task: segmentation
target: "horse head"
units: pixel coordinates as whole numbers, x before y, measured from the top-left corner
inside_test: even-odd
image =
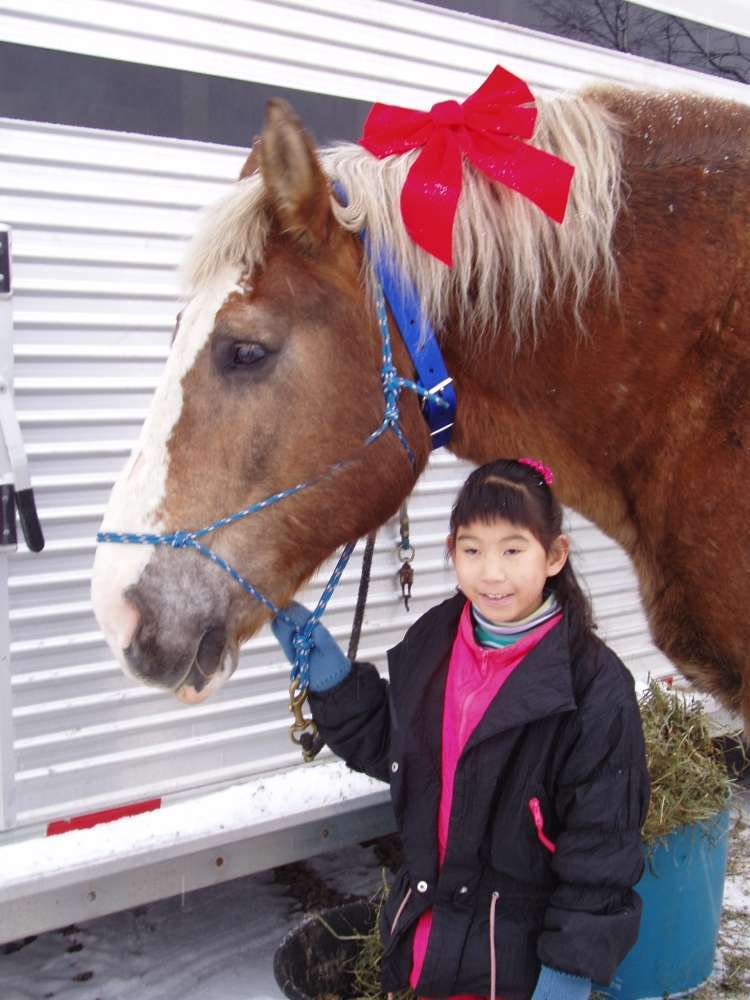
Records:
[[[394,433],[384,433],[366,448],[364,442],[383,420],[384,398],[381,382],[381,340],[358,236],[336,220],[337,200],[315,149],[292,110],[283,101],[271,101],[263,134],[255,145],[231,194],[208,216],[189,258],[190,289],[176,328],[166,366],[134,452],[114,486],[101,530],[163,536],[195,531],[303,482],[310,485],[238,521],[221,525],[200,540],[280,608],[337,546],[363,536],[394,513],[428,459],[430,439],[414,395],[405,392],[400,401],[400,425],[413,453],[413,464]],[[172,691],[184,702],[202,701],[233,672],[240,645],[270,617],[268,607],[250,596],[228,574],[198,552],[165,544],[99,545],[93,567],[93,597],[96,616],[113,651],[126,672],[140,681]],[[394,338],[394,364],[402,375],[412,374],[402,340]]]

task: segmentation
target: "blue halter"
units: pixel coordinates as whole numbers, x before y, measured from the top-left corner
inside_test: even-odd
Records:
[[[394,279],[392,271],[380,260],[373,264],[377,280],[373,281],[376,310],[382,341],[382,361],[380,375],[385,404],[383,419],[379,427],[368,436],[362,447],[372,444],[390,429],[400,441],[413,468],[416,464],[414,454],[400,425],[399,397],[402,389],[409,389],[423,399],[423,412],[430,425],[433,449],[449,439],[455,408],[455,395],[432,331],[432,348],[419,347],[420,331],[426,330],[416,294]],[[163,535],[109,532],[98,532],[97,543],[165,545],[175,549],[190,548],[208,558],[237,582],[243,589],[291,627],[296,655],[290,679],[299,694],[306,692],[309,676],[309,658],[314,645],[312,634],[320,620],[357,542],[347,543],[315,608],[303,627],[297,627],[290,617],[222,558],[199,540],[217,529],[239,521],[309,487],[358,460],[358,454],[334,464],[319,475],[279,492],[195,531],[177,531]],[[386,306],[381,280],[392,297],[389,302],[418,373],[418,382],[401,377],[394,366]]]

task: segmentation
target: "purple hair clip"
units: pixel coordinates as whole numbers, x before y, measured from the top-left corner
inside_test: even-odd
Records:
[[[518,458],[519,463],[526,465],[536,470],[542,477],[546,485],[550,487],[555,479],[552,471],[540,461],[529,457]]]

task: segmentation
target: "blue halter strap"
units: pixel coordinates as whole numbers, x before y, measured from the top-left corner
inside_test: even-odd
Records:
[[[419,296],[413,283],[398,268],[390,255],[384,250],[377,254],[373,252],[371,240],[366,229],[362,229],[359,234],[376,280],[382,290],[415,369],[417,386],[427,391],[422,396],[422,411],[430,429],[432,450],[448,444],[450,440],[456,412],[457,403],[453,381],[446,368],[433,326],[423,312]],[[348,205],[348,196],[342,184],[335,180],[332,188],[342,205]]]
[[[368,238],[364,235],[365,244],[372,266],[416,371],[416,382],[424,391],[422,409],[430,430],[433,450],[449,443],[454,422],[457,402],[452,378],[448,374],[433,327],[424,315],[419,297],[414,286],[403,274],[399,273],[389,256],[385,252],[376,257],[372,254]]]
[[[279,492],[195,531],[177,531],[166,534],[98,532],[97,543],[164,545],[176,549],[192,549],[209,559],[231,577],[252,597],[260,602],[293,629],[296,655],[290,678],[299,693],[303,695],[308,686],[310,653],[314,647],[312,633],[319,622],[356,544],[352,541],[346,545],[314,610],[303,627],[297,627],[289,616],[221,557],[199,541],[215,530],[237,522],[313,485],[358,461],[361,456],[359,452],[349,458],[335,463],[318,475]],[[415,456],[400,425],[399,396],[403,389],[411,390],[423,399],[426,413],[450,410],[451,404],[444,397],[448,388],[455,407],[455,395],[446,378],[434,384],[420,374],[420,382],[400,377],[393,363],[388,317],[382,287],[377,279],[373,283],[377,317],[382,341],[382,359],[380,375],[385,404],[383,418],[379,427],[368,436],[362,447],[372,444],[390,429],[402,444],[411,465],[415,468]],[[450,433],[447,415],[443,420],[439,443],[433,430],[433,448],[444,442],[443,432]]]

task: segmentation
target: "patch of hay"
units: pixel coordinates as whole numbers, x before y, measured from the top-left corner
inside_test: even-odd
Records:
[[[376,908],[376,916],[370,933],[362,937],[362,947],[354,965],[354,991],[353,1000],[384,1000],[385,996],[380,985],[380,967],[382,955],[382,945],[378,928],[380,913],[388,894],[387,875],[383,869],[383,888],[373,901]],[[417,1000],[417,994],[410,989],[393,994],[396,1000]]]
[[[644,842],[651,847],[680,826],[697,823],[711,819],[726,806],[733,782],[727,773],[722,750],[712,742],[703,705],[698,701],[679,694],[652,680],[639,702],[644,732],[648,768],[652,783],[651,804],[642,833]]]
[[[351,996],[351,1000],[386,1000],[380,985],[380,967],[382,956],[382,946],[378,926],[381,909],[388,895],[387,872],[383,868],[383,889],[370,900],[375,910],[375,918],[369,932],[365,934],[343,935],[337,934],[322,916],[318,917],[332,935],[342,940],[356,940],[361,942],[358,952],[351,966],[354,979]],[[409,989],[393,994],[395,1000],[418,1000],[417,994]]]

